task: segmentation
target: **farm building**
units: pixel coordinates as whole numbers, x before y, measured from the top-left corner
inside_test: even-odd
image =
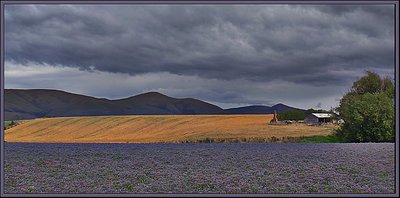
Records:
[[[304,119],[305,124],[306,123],[311,124],[325,123],[333,121],[332,120],[332,114],[326,113],[313,113],[309,115]]]
[[[340,125],[344,124],[344,120],[343,119],[339,119],[336,123]]]

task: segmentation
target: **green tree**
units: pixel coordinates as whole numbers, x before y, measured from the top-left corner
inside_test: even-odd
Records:
[[[306,115],[305,111],[301,110],[291,110],[289,111],[278,113],[278,120],[302,120],[304,119]]]
[[[393,81],[386,77],[387,78],[383,79],[382,83],[382,87],[381,87],[383,92],[385,92],[385,93],[389,98],[393,98],[394,100],[395,88],[394,90],[394,85]]]
[[[354,82],[351,91],[351,93],[361,95],[367,93],[377,93],[381,91],[382,85],[382,81],[379,75],[378,74],[371,71],[366,71],[367,75],[362,77],[358,80]]]
[[[395,136],[394,129],[394,89],[393,82],[387,78],[381,79],[375,72],[368,71],[366,76],[353,83],[353,86],[350,92],[343,96],[337,109],[341,117],[345,122],[337,132],[338,136],[349,142],[379,142],[394,141]]]

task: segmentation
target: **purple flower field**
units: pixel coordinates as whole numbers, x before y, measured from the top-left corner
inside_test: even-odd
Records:
[[[94,144],[10,143],[5,143],[5,174],[4,193],[11,193],[236,193],[371,193],[395,193],[395,145],[391,143],[378,143],[300,144],[296,143],[278,144],[249,143],[241,144]]]

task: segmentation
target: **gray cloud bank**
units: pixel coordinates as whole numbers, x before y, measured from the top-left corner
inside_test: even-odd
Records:
[[[394,7],[389,5],[266,5],[94,5],[5,5],[5,60],[14,64],[44,64],[56,66],[73,67],[86,71],[94,70],[115,73],[125,73],[133,76],[162,72],[180,76],[186,76],[217,81],[229,81],[253,83],[258,86],[281,81],[312,87],[348,86],[367,69],[374,69],[389,74],[394,72]],[[221,95],[214,98],[234,97],[239,98],[231,87],[225,92],[221,86]]]

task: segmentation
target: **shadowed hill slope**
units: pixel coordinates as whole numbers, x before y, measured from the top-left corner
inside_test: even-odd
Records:
[[[292,107],[282,104],[278,104],[273,106],[272,107],[259,105],[248,106],[235,108],[226,109],[225,112],[227,114],[273,114],[275,110],[278,113],[293,110],[303,110],[301,109],[300,109]]]
[[[223,109],[217,106],[195,99],[178,99],[166,96],[156,92],[152,92],[130,97],[125,99],[115,100],[101,99],[92,97],[69,93],[63,91],[38,89],[28,90],[20,90],[10,89],[5,91],[5,120],[14,120],[29,119],[45,117],[89,116],[110,115],[149,115],[153,114],[157,115],[170,114],[223,114]]]
[[[155,92],[146,93],[122,99],[112,100],[75,94],[57,90],[37,89],[22,90],[20,89],[5,89],[5,120],[23,120],[36,118],[51,117],[86,116],[128,115],[193,115],[206,114],[210,115],[221,114],[272,114],[276,109],[277,113],[295,109],[295,108],[280,104],[271,107],[265,106],[255,106],[227,109],[223,109],[215,105],[199,100],[191,98],[187,98],[179,99],[171,97]]]

